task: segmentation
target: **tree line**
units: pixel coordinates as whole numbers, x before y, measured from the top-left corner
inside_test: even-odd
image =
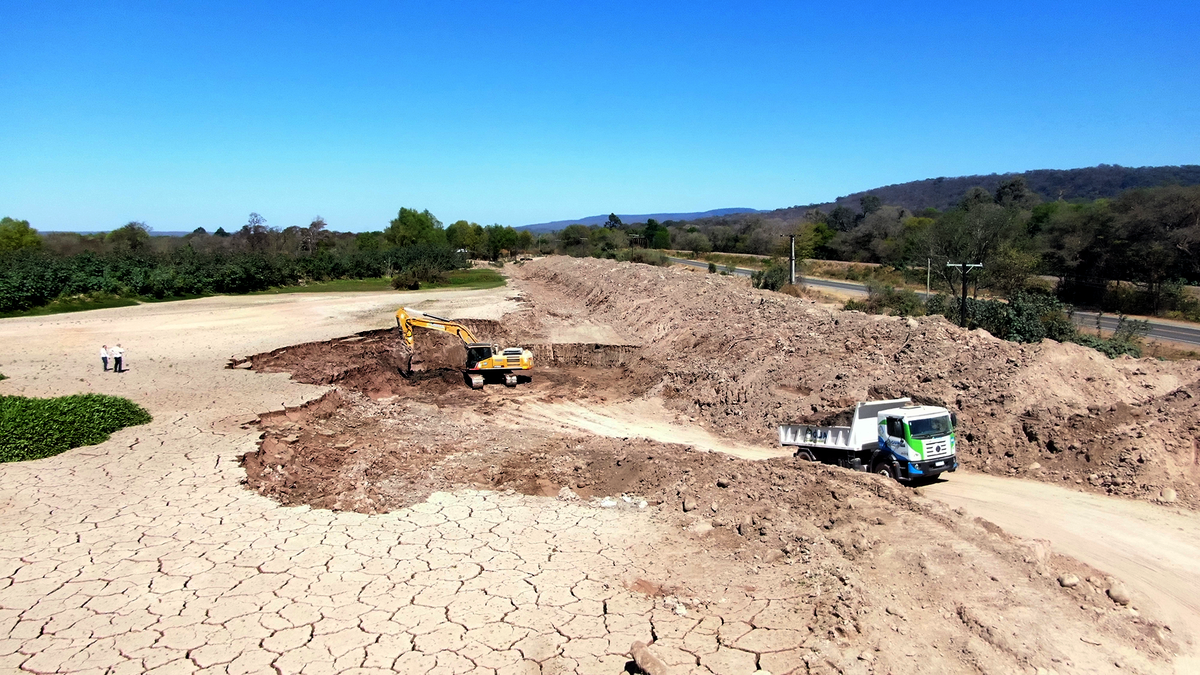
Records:
[[[946,266],[950,263],[983,264],[968,273],[968,293],[974,298],[980,289],[1004,298],[1019,292],[1049,291],[1065,302],[1128,314],[1197,314],[1200,310],[1184,286],[1200,284],[1200,186],[1169,186],[1128,190],[1111,199],[1043,201],[1019,176],[999,182],[994,191],[975,186],[962,195],[953,207],[942,210],[928,208],[918,212],[887,204],[876,195],[863,195],[856,210],[841,204],[828,211],[809,209],[789,220],[769,220],[762,214],[740,214],[665,225],[672,247],[698,253],[721,252],[786,256],[790,234],[796,236],[797,257],[879,264],[905,273],[928,268],[936,289],[958,298],[962,292],[962,268]],[[626,229],[630,241],[645,241],[642,230],[657,238],[663,225],[651,222]]]
[[[446,227],[427,210],[403,208],[384,230],[362,233],[333,232],[323,218],[316,217],[305,227],[274,228],[258,213],[251,213],[245,225],[230,232],[221,227],[211,233],[201,227],[183,237],[155,236],[143,222],[132,222],[108,232],[92,234],[61,232],[39,233],[26,221],[6,217],[0,220],[0,315],[37,308],[62,298],[85,296],[138,297],[160,299],[190,297],[220,293],[244,293],[316,281],[391,277],[406,287],[470,265],[470,257],[496,259],[535,245],[531,235],[498,225],[483,227],[462,220]]]

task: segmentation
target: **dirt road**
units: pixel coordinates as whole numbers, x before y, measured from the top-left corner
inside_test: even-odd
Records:
[[[1086,494],[1043,483],[958,471],[950,479],[925,487],[926,494],[996,524],[1017,536],[1050,540],[1055,552],[1073,557],[1124,580],[1128,587],[1143,598],[1140,608],[1163,618],[1176,635],[1185,636],[1192,642],[1193,656],[1176,664],[1177,672],[1200,672],[1200,660],[1195,649],[1200,637],[1200,519],[1194,514],[1130,500]]]

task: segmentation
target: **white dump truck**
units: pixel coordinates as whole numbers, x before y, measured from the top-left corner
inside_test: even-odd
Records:
[[[955,436],[958,415],[941,407],[915,404],[908,398],[863,402],[858,403],[850,426],[781,425],[779,431],[781,445],[797,447],[795,455],[801,458],[885,475],[901,481],[928,478],[957,469]]]

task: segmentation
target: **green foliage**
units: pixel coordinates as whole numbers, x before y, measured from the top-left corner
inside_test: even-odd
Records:
[[[5,318],[21,316],[38,316],[131,306],[139,304],[135,299],[102,292],[96,292],[70,296],[60,297],[40,306],[18,311],[0,312],[0,318]]]
[[[719,270],[717,270],[717,266],[714,262],[709,262],[708,265],[708,273],[715,273]]]
[[[438,273],[469,266],[465,256],[448,247],[424,244],[399,249],[365,250],[349,247],[335,251],[319,250],[309,255],[231,250],[197,251],[189,245],[164,252],[118,252],[100,255],[88,252],[65,257],[29,249],[0,255],[0,314],[24,311],[77,296],[166,299],[225,293],[244,293],[297,284],[300,280],[364,279],[395,276],[411,269],[418,278],[427,279]]]
[[[869,282],[867,286],[868,290],[868,297],[867,301],[848,300],[843,309],[861,311],[873,314],[890,314],[898,316],[919,316],[925,314],[925,305],[915,292],[905,289],[898,290],[890,285]]]
[[[764,269],[753,273],[751,277],[753,287],[767,290],[778,291],[788,284],[790,279],[790,270],[784,265],[779,263],[779,261],[772,259]]]
[[[457,289],[485,289],[505,286],[507,281],[503,275],[493,269],[485,268],[474,268],[472,269],[456,270],[444,274],[441,280],[423,284],[421,288],[428,289],[448,288]]]
[[[420,212],[414,209],[400,208],[397,218],[391,221],[389,227],[384,231],[383,236],[386,242],[391,246],[401,248],[420,244],[435,245],[446,245],[446,234],[440,221],[427,210]]]
[[[0,221],[0,252],[5,252],[31,248],[39,248],[42,244],[42,238],[35,229],[31,228],[28,221],[16,220],[4,216]]]
[[[670,262],[668,258],[662,251],[654,249],[627,249],[617,252],[616,259],[620,261],[625,261],[645,264],[657,266],[669,266]]]
[[[118,251],[130,251],[135,252],[144,250],[149,244],[150,236],[147,228],[143,222],[131,222],[109,233],[105,240]]]
[[[0,396],[0,462],[23,461],[55,455],[72,448],[100,443],[108,439],[110,434],[120,429],[150,422],[152,418],[146,410],[124,398],[94,394],[81,394],[49,399],[36,399],[17,396]]]
[[[967,328],[983,328],[996,337],[1016,342],[1035,343],[1047,338],[1059,341],[1072,341],[1076,336],[1075,328],[1068,315],[1068,308],[1060,301],[1051,295],[1021,292],[1016,294],[1007,301],[967,299]],[[953,322],[959,323],[959,300],[943,295],[935,295],[926,304],[926,311],[930,314],[941,314]]]

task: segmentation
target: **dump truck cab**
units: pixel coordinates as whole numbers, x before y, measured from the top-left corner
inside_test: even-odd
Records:
[[[955,429],[957,425],[957,415],[941,407],[910,404],[877,412],[878,453],[874,465],[890,460],[896,478],[909,479],[931,477],[946,471],[957,469]]]

